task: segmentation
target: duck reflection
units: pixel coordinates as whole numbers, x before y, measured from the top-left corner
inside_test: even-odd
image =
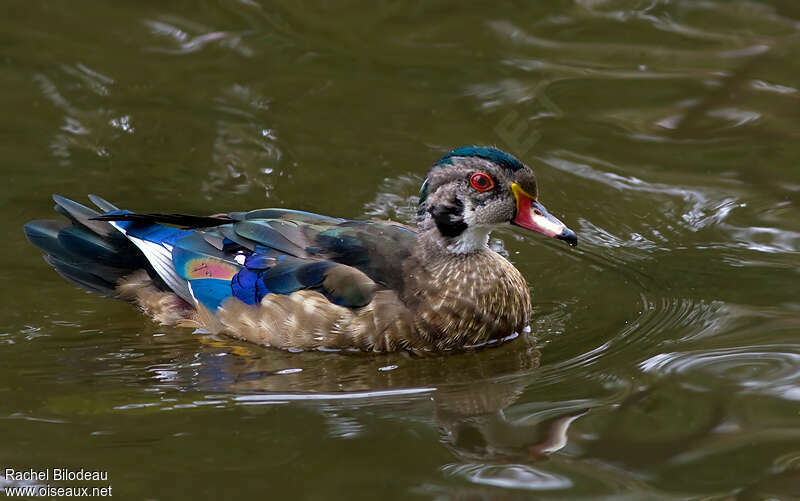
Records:
[[[564,447],[569,424],[586,411],[574,409],[536,412],[518,420],[509,419],[504,411],[516,402],[529,385],[535,382],[540,356],[531,336],[525,335],[513,342],[496,347],[450,355],[421,358],[402,353],[381,355],[337,354],[315,352],[289,353],[263,349],[211,336],[202,336],[203,349],[186,361],[154,367],[155,376],[161,384],[177,385],[182,388],[226,394],[232,401],[253,404],[300,400],[319,400],[325,402],[317,407],[320,412],[336,414],[343,409],[366,405],[372,406],[401,405],[407,410],[412,402],[429,401],[433,403],[433,414],[419,417],[410,412],[405,417],[428,420],[432,417],[439,433],[439,441],[463,461],[525,462],[539,459]]]

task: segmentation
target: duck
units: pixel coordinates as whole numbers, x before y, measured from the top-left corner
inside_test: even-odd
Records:
[[[122,210],[97,195],[88,195],[97,210],[54,194],[55,210],[65,219],[28,221],[23,230],[28,240],[44,252],[44,259],[65,279],[89,291],[133,303],[161,325],[187,327],[288,351],[437,352],[466,349],[502,343],[530,330],[531,300],[528,283],[514,265],[488,245],[490,231],[508,224],[577,246],[577,234],[549,212],[539,200],[535,172],[512,155],[492,146],[467,146],[451,150],[434,163],[421,186],[415,227],[392,221],[345,219],[289,209],[271,208],[203,216],[174,213],[150,213]]]

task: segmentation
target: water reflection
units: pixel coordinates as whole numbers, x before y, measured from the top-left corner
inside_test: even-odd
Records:
[[[175,390],[204,393],[204,398],[191,400],[168,398],[114,407],[119,411],[152,407],[165,411],[204,406],[270,405],[305,402],[325,416],[335,436],[356,436],[362,427],[352,418],[353,408],[393,407],[430,401],[434,407],[428,416],[416,414],[416,419],[432,420],[438,430],[440,442],[463,461],[524,462],[536,461],[560,450],[566,445],[568,429],[572,422],[586,412],[586,401],[527,410],[524,415],[509,419],[504,411],[515,404],[523,392],[535,382],[541,356],[532,338],[525,336],[503,346],[441,357],[419,358],[401,354],[368,356],[360,354],[288,353],[262,349],[207,335],[197,335],[205,348],[188,358],[185,353],[172,362],[149,363],[147,369],[153,381],[153,390],[166,396]]]
[[[204,345],[204,349],[191,354],[183,353],[171,362],[149,364],[149,368],[160,382],[172,387],[224,393],[239,392],[245,394],[253,393],[253,397],[241,401],[257,402],[260,394],[318,394],[368,392],[386,392],[390,397],[393,390],[435,388],[437,397],[445,400],[442,404],[450,409],[462,409],[466,412],[484,412],[488,409],[497,410],[506,407],[530,381],[538,368],[540,355],[531,336],[525,335],[496,348],[464,352],[458,355],[420,358],[405,354],[360,354],[341,355],[318,352],[290,353],[237,343],[210,335],[198,334],[192,337]],[[461,388],[466,382],[473,383],[467,388]],[[161,351],[161,357],[170,353]]]

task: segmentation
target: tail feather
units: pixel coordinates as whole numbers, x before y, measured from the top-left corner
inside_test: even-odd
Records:
[[[98,212],[81,204],[57,195],[53,195],[53,199],[56,203],[55,210],[68,218],[75,223],[88,229],[100,236],[113,239],[124,240],[124,237],[112,226],[106,222],[94,220],[93,219],[102,215]]]
[[[123,277],[139,269],[152,270],[145,257],[137,247],[108,222],[91,220],[101,214],[96,211],[66,198],[54,195],[57,211],[67,217],[72,224],[60,221],[44,220],[31,221],[24,225],[24,232],[29,241],[45,252],[45,260],[55,268],[63,277],[84,288],[105,295],[114,295],[117,282]],[[99,197],[93,197],[93,201],[102,209],[113,206]]]
[[[110,282],[99,276],[86,270],[84,267],[69,263],[50,255],[45,255],[44,259],[64,278],[87,290],[106,296],[115,296],[116,282]]]
[[[105,212],[117,211],[121,210],[119,208],[102,198],[91,193],[88,197],[99,209]]]
[[[59,221],[47,220],[36,220],[28,222],[24,226],[24,232],[28,240],[47,254],[67,259],[69,255],[62,245],[58,242],[58,236],[61,231],[72,226],[67,223]]]
[[[92,261],[114,267],[130,269],[137,266],[141,267],[143,259],[140,252],[127,240],[103,238],[76,226],[70,226],[58,232],[58,241],[67,251],[76,256],[88,258]]]

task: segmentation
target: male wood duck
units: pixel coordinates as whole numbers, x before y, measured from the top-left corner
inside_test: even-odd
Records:
[[[442,351],[491,344],[514,337],[527,328],[531,312],[530,292],[522,275],[510,262],[487,246],[488,235],[495,226],[508,223],[577,245],[577,235],[547,211],[537,198],[537,182],[532,170],[510,155],[495,148],[470,146],[453,150],[435,163],[421,188],[416,229],[389,221],[349,220],[286,209],[264,209],[210,216],[132,212],[120,209],[96,195],[88,196],[102,213],[57,195],[55,209],[70,221],[37,220],[25,224],[26,238],[45,252],[45,259],[65,278],[91,291],[134,302],[156,321],[168,325],[191,326],[268,346],[291,350]]]

